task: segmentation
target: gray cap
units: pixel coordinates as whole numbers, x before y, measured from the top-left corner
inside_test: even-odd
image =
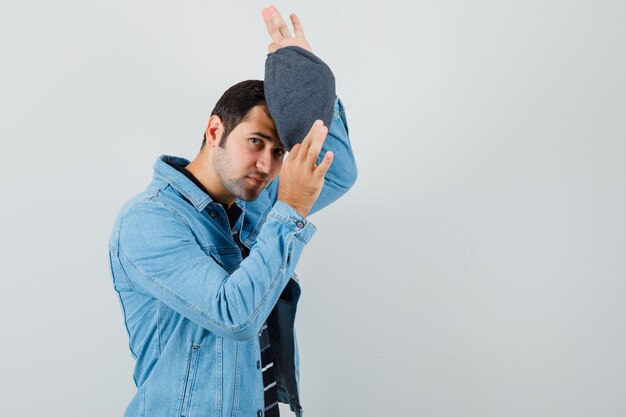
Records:
[[[328,66],[320,59],[312,53],[302,48],[294,46],[280,48],[267,56],[265,67],[264,91],[268,109],[275,123],[279,138],[285,147],[289,150],[296,144],[302,142],[316,119],[323,120],[325,126],[329,127],[332,121],[334,104],[336,97],[334,75]]]

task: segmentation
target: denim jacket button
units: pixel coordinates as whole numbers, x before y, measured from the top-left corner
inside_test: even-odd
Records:
[[[262,409],[261,411],[260,408],[257,412],[257,416],[260,417],[264,416],[263,415]]]
[[[305,224],[303,221],[299,220],[296,222],[296,226],[301,229],[304,228]]]
[[[261,362],[259,361],[257,361],[256,364],[257,369],[260,369],[261,367]]]
[[[209,213],[210,217],[215,218],[217,215],[218,214],[214,211],[210,211]]]

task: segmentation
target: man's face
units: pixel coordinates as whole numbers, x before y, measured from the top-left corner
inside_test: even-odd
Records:
[[[262,106],[258,105],[250,110],[246,118],[233,129],[228,136],[225,145],[215,147],[214,162],[214,167],[223,187],[234,197],[247,201],[254,201],[263,189],[273,180],[280,171],[286,150],[278,139],[274,122],[268,116]]]

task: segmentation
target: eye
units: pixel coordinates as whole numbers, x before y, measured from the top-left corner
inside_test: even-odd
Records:
[[[261,145],[262,143],[262,141],[260,139],[256,138],[250,138],[249,140],[251,144],[256,145]]]
[[[274,149],[274,154],[277,158],[281,158],[285,155],[286,151],[284,148],[278,148]]]

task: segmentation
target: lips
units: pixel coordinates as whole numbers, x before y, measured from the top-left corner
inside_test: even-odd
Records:
[[[247,176],[248,179],[256,185],[261,185],[265,183],[265,179],[261,178],[262,177]]]

